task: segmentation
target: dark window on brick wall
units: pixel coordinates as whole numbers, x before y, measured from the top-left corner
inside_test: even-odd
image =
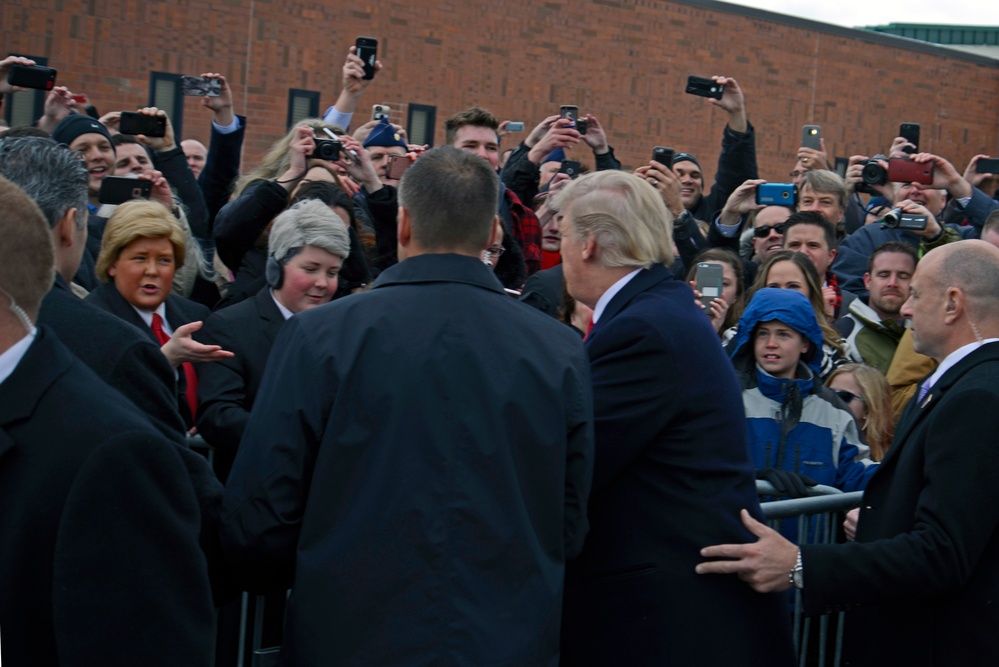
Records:
[[[182,137],[184,99],[181,93],[180,83],[181,75],[161,72],[151,72],[149,91],[149,106],[154,106],[166,112],[173,127],[178,144]]]
[[[434,146],[434,134],[436,119],[436,107],[432,106],[410,103],[408,107],[407,132],[408,140],[412,144]]]
[[[319,113],[319,103],[320,93],[317,91],[313,91],[301,89],[289,89],[288,102],[287,127],[290,130],[295,124],[304,119],[318,117]]]

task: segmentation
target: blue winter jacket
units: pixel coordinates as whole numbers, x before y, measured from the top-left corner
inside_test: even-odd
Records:
[[[756,469],[775,467],[803,474],[822,484],[848,491],[862,490],[878,466],[869,459],[869,448],[865,443],[853,415],[842,401],[818,380],[817,370],[821,363],[821,355],[811,351],[821,349],[823,337],[808,299],[794,290],[764,288],[756,293],[740,320],[731,358],[742,383],[747,423],[750,457]],[[796,379],[776,378],[760,368],[755,362],[752,335],[758,323],[778,320],[802,333],[811,344],[811,350],[799,364]]]

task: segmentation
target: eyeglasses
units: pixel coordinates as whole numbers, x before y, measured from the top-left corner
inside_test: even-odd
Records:
[[[504,253],[505,249],[500,246],[494,246],[484,250],[483,254],[485,258],[495,258],[497,259]]]
[[[845,390],[840,390],[835,392],[838,397],[846,403],[848,404],[855,399],[865,402],[864,398],[853,393]]]
[[[775,225],[765,225],[754,228],[753,233],[756,238],[765,238],[770,235],[771,230],[776,231],[778,235],[783,235],[787,226],[787,223],[779,223]]]

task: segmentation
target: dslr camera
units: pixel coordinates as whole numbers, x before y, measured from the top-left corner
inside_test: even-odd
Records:
[[[861,175],[863,182],[857,186],[856,191],[871,194],[880,194],[871,186],[878,185],[885,185],[888,181],[888,176],[887,169],[880,164],[879,161],[888,161],[887,156],[878,154],[863,163]]]
[[[927,215],[911,214],[903,212],[901,208],[894,208],[883,217],[880,223],[882,229],[898,229],[916,231],[920,231],[925,230],[928,222]]]

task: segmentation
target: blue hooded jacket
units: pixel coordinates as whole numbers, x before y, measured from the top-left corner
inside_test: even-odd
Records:
[[[822,484],[848,491],[862,490],[878,466],[869,460],[869,449],[852,414],[834,392],[823,386],[818,376],[822,361],[822,333],[809,300],[799,292],[787,289],[764,288],[756,292],[739,322],[737,334],[732,346],[732,359],[742,384],[747,423],[750,457],[756,469],[777,468],[803,474]],[[756,362],[752,340],[758,323],[778,320],[802,334],[810,343],[810,349],[799,362],[794,380],[777,378],[764,371]]]

